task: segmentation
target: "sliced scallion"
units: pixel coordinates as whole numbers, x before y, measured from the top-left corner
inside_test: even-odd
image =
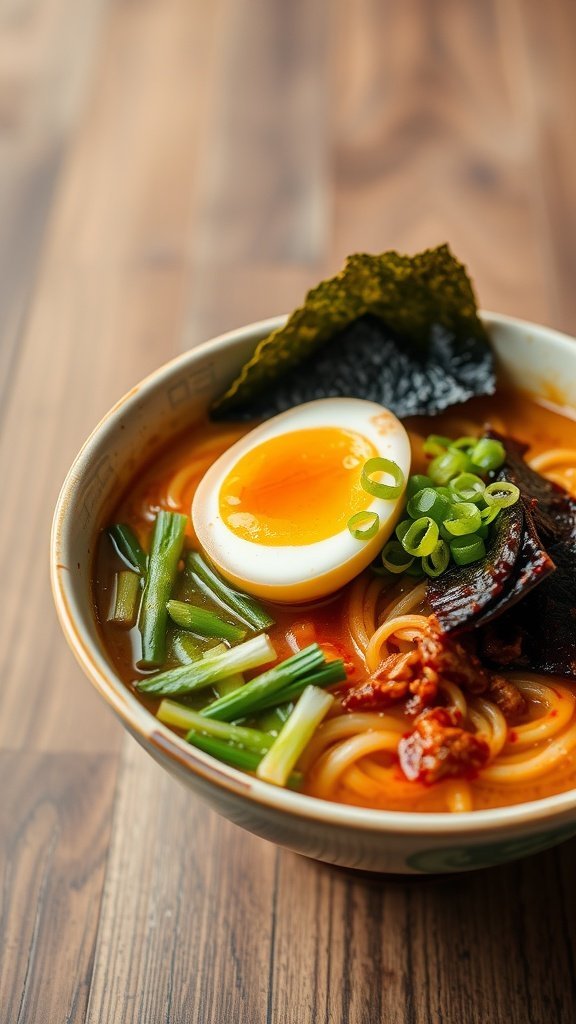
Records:
[[[429,516],[424,516],[412,523],[402,540],[402,544],[406,552],[415,557],[423,557],[431,554],[437,544],[439,537],[439,528],[437,523]]]
[[[108,529],[108,534],[117,553],[130,568],[142,575],[146,572],[147,557],[140,544],[132,528],[126,524],[115,524]]]
[[[483,480],[475,474],[469,473],[461,473],[450,481],[449,485],[452,495],[453,500],[468,502],[477,502],[482,500],[485,484]]]
[[[448,567],[450,560],[450,549],[447,543],[440,538],[431,555],[422,558],[422,567],[426,575],[434,578],[440,576]]]
[[[443,522],[447,518],[450,513],[451,503],[444,495],[438,493],[436,489],[432,487],[427,487],[417,492],[407,503],[407,512],[412,519],[417,519],[424,515],[431,517],[437,523]]]
[[[490,438],[480,438],[470,452],[470,457],[473,465],[481,469],[486,472],[500,468],[505,461],[506,455],[505,449],[501,442]]]
[[[156,694],[164,696],[185,694],[213,685],[238,672],[245,672],[275,660],[276,652],[267,634],[261,634],[218,654],[209,653],[197,662],[175,668],[138,680],[136,686],[142,692]]]
[[[419,491],[427,487],[433,486],[433,481],[429,476],[421,474],[414,474],[409,477],[406,489],[406,496],[408,500]]]
[[[246,636],[246,630],[227,622],[210,610],[177,600],[170,600],[167,604],[167,609],[171,619],[180,627],[191,631],[201,636],[208,637],[214,637],[234,643],[241,641]]]
[[[422,447],[425,454],[432,456],[437,456],[442,454],[449,448],[452,443],[450,438],[440,435],[430,434],[424,441]]]
[[[520,490],[516,485],[510,482],[504,480],[489,484],[485,489],[483,496],[488,506],[495,507],[499,509],[509,507],[517,503],[520,497]]]
[[[187,521],[186,516],[162,510],[157,513],[153,531],[140,610],[139,624],[142,640],[142,652],[138,664],[142,667],[158,667],[166,661],[166,635],[168,615],[166,605],[170,598],[175,583],[179,562],[182,552]]]
[[[380,457],[375,457],[368,460],[363,467],[361,477],[361,485],[366,492],[376,497],[387,500],[396,498],[401,495],[404,485],[404,474],[398,465],[391,460]],[[385,475],[392,478],[392,485],[372,478],[376,475]]]
[[[115,591],[114,606],[108,621],[125,629],[133,628],[137,620],[141,591],[140,575],[130,570],[122,570],[115,574]]]
[[[400,574],[406,571],[414,561],[413,556],[409,555],[399,541],[395,540],[389,540],[382,551],[381,557],[384,568],[389,572],[395,574]]]
[[[199,552],[194,551],[189,553],[186,564],[187,570],[192,576],[195,583],[205,593],[238,618],[255,630],[264,629],[274,624],[274,620],[254,598],[235,590],[224,581],[207,562]]]
[[[457,537],[473,534],[477,531],[481,524],[481,516],[477,506],[470,502],[460,502],[452,506],[451,513],[451,518],[447,519],[443,525],[450,535]]]
[[[354,539],[363,541],[371,539],[377,534],[380,522],[378,514],[372,511],[361,511],[353,515],[349,520],[347,525],[350,532]]]
[[[469,471],[472,467],[470,459],[464,451],[447,451],[433,459],[429,466],[429,474],[434,484],[439,485],[447,485],[451,479],[461,473]]]
[[[301,695],[293,711],[270,748],[256,769],[257,776],[263,780],[280,786],[284,786],[298,760],[333,703],[333,696],[314,686],[308,686]]]
[[[486,552],[484,541],[476,535],[470,536],[462,536],[454,538],[450,544],[451,555],[455,563],[460,566],[464,566],[480,560],[485,556]]]

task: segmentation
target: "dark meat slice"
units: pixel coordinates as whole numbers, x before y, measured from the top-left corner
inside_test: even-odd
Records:
[[[513,581],[500,597],[491,602],[485,612],[476,619],[474,625],[478,626],[485,625],[502,615],[520,600],[526,597],[528,593],[554,571],[556,567],[551,557],[542,546],[536,530],[531,509],[524,507],[524,529],[519,556],[513,577]]]
[[[503,512],[496,522],[493,540],[485,559],[465,567],[455,566],[437,578],[429,581],[427,589],[428,600],[443,633],[457,634],[475,625],[479,616],[486,613],[492,602],[506,593],[515,577],[524,535],[524,515],[522,506],[518,503]]]
[[[458,712],[443,708],[434,708],[421,714],[416,721],[414,729],[399,740],[398,751],[400,765],[408,780],[430,784],[447,777],[471,777],[488,762],[490,749],[485,740],[460,727]]]
[[[500,657],[492,630],[480,637],[481,646],[495,664],[517,665],[541,672],[576,678],[576,500],[565,491],[530,468],[523,459],[524,446],[512,440],[504,439],[508,459],[503,469],[505,476],[520,488],[527,521],[532,520],[535,535],[543,541],[556,570],[521,601],[498,619],[498,634],[502,637],[509,636],[513,648],[520,646],[520,653],[512,659],[510,646]]]

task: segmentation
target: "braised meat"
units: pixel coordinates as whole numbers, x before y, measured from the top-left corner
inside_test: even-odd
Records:
[[[461,776],[472,776],[487,763],[491,751],[486,741],[462,728],[459,723],[460,717],[458,712],[448,708],[435,708],[423,712],[417,719],[413,730],[400,739],[398,750],[400,765],[408,780],[430,784],[447,777]]]

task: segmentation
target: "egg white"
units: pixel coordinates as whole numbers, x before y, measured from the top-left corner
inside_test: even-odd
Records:
[[[273,418],[256,428],[228,449],[205,474],[198,487],[192,504],[192,520],[199,544],[224,577],[244,591],[269,600],[296,603],[316,599],[336,591],[360,572],[374,559],[393,531],[403,502],[403,495],[393,500],[374,498],[367,493],[365,509],[379,514],[379,528],[375,537],[368,541],[354,539],[347,528],[330,537],[310,544],[278,545],[262,545],[239,537],[229,529],[220,515],[219,497],[222,484],[241,457],[270,438],[298,430],[317,427],[333,427],[357,432],[371,442],[379,456],[391,459],[401,468],[406,482],[410,471],[411,452],[409,438],[402,424],[393,414],[376,403],[354,398],[329,398],[303,404]]]

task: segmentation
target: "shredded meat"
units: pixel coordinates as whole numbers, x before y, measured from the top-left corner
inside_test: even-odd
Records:
[[[508,722],[516,722],[523,716],[527,708],[526,700],[515,685],[510,681],[498,675],[493,675],[490,687],[487,694],[489,700],[497,705]]]
[[[515,686],[483,666],[474,652],[461,641],[450,639],[440,633],[436,620],[432,615],[428,632],[416,642],[416,648],[408,653],[389,655],[369,678],[348,688],[342,698],[343,706],[349,710],[382,710],[399,701],[406,701],[404,711],[416,716],[436,702],[440,683],[444,681],[455,684],[471,695],[484,694],[498,705],[508,720],[516,720],[525,709],[524,699]]]
[[[408,704],[415,714],[434,702],[437,696],[438,682],[436,673],[429,671],[423,663],[420,651],[416,649],[405,654],[390,655],[368,679],[348,689],[344,695],[342,703],[349,710],[380,710],[409,697]]]
[[[459,713],[450,709],[437,707],[426,711],[419,716],[412,731],[401,738],[398,747],[400,765],[408,780],[429,784],[450,776],[471,776],[488,762],[490,751],[486,741],[465,730],[458,724],[460,719]]]

